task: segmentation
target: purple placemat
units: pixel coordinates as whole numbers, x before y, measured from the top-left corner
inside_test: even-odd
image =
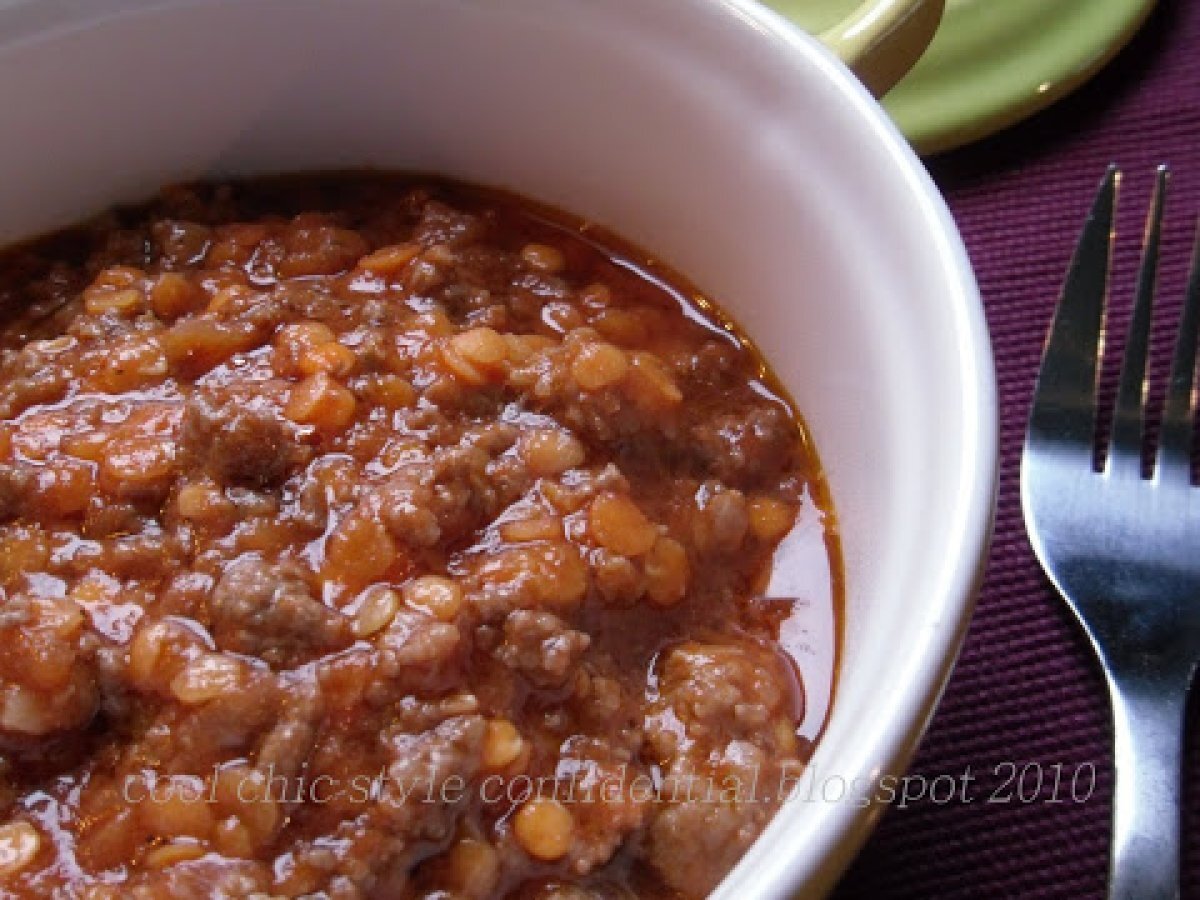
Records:
[[[926,779],[926,789],[940,775],[936,799],[894,804],[835,895],[840,900],[858,898],[1103,897],[1106,881],[1112,772],[1108,702],[1098,667],[1073,618],[1048,585],[1025,540],[1018,491],[1019,453],[1042,341],[1079,228],[1107,163],[1116,161],[1126,172],[1118,227],[1128,239],[1117,254],[1113,298],[1122,332],[1154,166],[1165,161],[1174,168],[1160,278],[1160,321],[1153,340],[1157,357],[1167,359],[1200,199],[1200,2],[1164,2],[1128,48],[1090,84],[1050,110],[997,138],[934,161],[931,169],[948,198],[974,262],[987,309],[1000,381],[1002,470],[996,536],[982,596],[959,664],[911,772]],[[1189,724],[1183,897],[1200,897],[1200,706],[1193,701]],[[969,765],[972,778],[963,803],[963,777]],[[923,784],[914,779],[909,794],[919,794]],[[1109,370],[1104,385],[1110,390],[1115,374]]]

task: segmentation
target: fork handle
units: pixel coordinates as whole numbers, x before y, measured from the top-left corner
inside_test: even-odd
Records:
[[[1113,804],[1113,836],[1109,890],[1109,900],[1176,900],[1179,896],[1182,740],[1189,679],[1170,678],[1135,665],[1126,673],[1109,668],[1108,680],[1114,713],[1115,789]]]

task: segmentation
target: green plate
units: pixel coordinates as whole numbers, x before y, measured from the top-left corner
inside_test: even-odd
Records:
[[[884,105],[919,152],[927,154],[948,150],[993,133],[1041,109],[1077,87],[1110,60],[1139,27],[1154,5],[1154,0],[948,0],[943,23],[928,52],[908,76],[885,98]],[[858,0],[766,0],[768,4],[813,33],[826,29],[859,5]]]

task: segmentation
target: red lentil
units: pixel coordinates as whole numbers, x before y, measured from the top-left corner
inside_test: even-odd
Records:
[[[803,695],[776,639],[789,605],[756,597],[777,544],[815,501],[827,531],[810,537],[837,545],[820,472],[796,417],[749,344],[685,282],[604,232],[507,195],[448,183],[364,173],[171,188],[150,203],[0,254],[0,423],[0,894],[22,897],[151,898],[207,896],[456,897],[699,897],[710,891],[767,823],[776,805],[639,796],[626,781],[600,798],[574,793],[620,773],[668,788],[688,778],[779,776],[799,765],[812,748],[795,733]],[[414,781],[460,792],[414,800]],[[540,786],[536,794],[490,794],[499,787]]]

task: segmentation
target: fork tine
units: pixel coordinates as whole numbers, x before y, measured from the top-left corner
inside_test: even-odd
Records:
[[[1097,375],[1113,227],[1113,218],[1120,173],[1116,166],[1110,166],[1099,189],[1071,262],[1044,351],[1029,422],[1027,449],[1039,443],[1053,444],[1056,452],[1091,461],[1095,436]]]
[[[1176,344],[1167,395],[1165,401],[1160,440],[1157,477],[1190,483],[1190,459],[1193,430],[1193,391],[1197,351],[1197,330],[1200,325],[1200,222],[1198,224],[1189,278]]]
[[[1143,415],[1146,391],[1146,364],[1158,262],[1161,227],[1168,174],[1167,167],[1158,168],[1151,205],[1147,217],[1134,307],[1121,369],[1106,470],[1110,475],[1141,477],[1141,451],[1143,440]]]

